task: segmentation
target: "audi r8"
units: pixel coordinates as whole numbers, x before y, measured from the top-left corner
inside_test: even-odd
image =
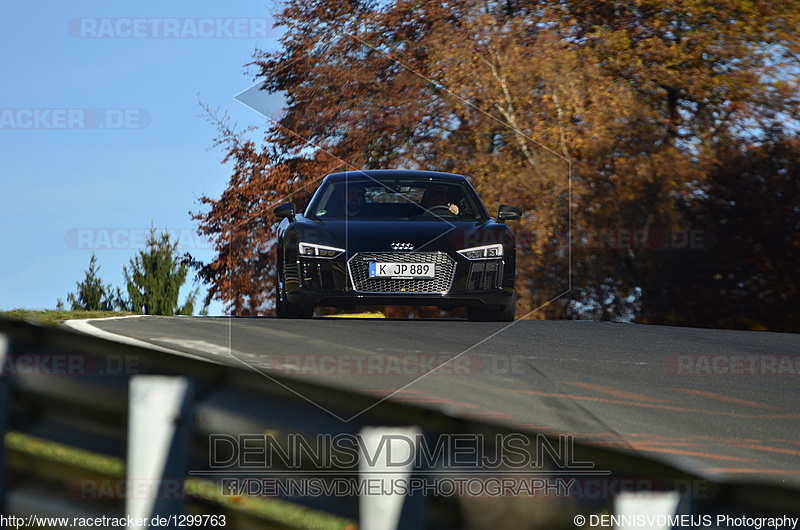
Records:
[[[330,174],[325,177],[302,213],[297,212],[293,203],[281,204],[274,209],[275,216],[281,220],[277,231],[277,261],[276,312],[279,317],[309,318],[317,306],[352,308],[358,305],[403,305],[436,306],[443,309],[465,307],[470,320],[512,321],[515,313],[515,237],[505,221],[521,218],[521,211],[513,206],[500,205],[496,220],[490,217],[470,183],[464,176],[438,172],[399,170],[366,170]]]

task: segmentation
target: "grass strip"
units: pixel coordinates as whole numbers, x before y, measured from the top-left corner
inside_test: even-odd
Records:
[[[125,471],[125,464],[123,459],[99,454],[56,442],[9,430],[5,435],[5,445],[7,449],[16,451],[20,453],[72,466],[112,477],[124,477]]]
[[[221,485],[212,481],[192,477],[185,480],[185,488],[186,492],[200,499],[213,502],[230,509],[279,523],[291,528],[311,530],[357,530],[357,522],[342,517],[333,515],[279,499],[242,495],[223,495]]]
[[[184,491],[195,498],[212,502],[233,511],[271,521],[286,527],[307,530],[357,530],[357,522],[348,519],[305,507],[284,500],[251,496],[223,495],[220,484],[190,476],[184,482]],[[14,431],[8,431],[5,435],[5,447],[16,452],[111,477],[125,478],[125,459],[100,454]]]
[[[65,320],[80,319],[103,318],[133,315],[135,313],[123,311],[89,311],[75,310],[77,311],[15,309],[10,311],[4,311],[0,312],[0,317],[9,319],[30,321],[41,324],[51,325],[55,325],[59,324]]]

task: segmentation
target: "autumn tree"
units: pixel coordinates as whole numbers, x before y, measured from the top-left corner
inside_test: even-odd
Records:
[[[744,126],[769,125],[778,114],[786,113],[794,119],[798,117],[798,99],[797,84],[792,78],[797,66],[796,54],[800,46],[797,31],[800,15],[794,0],[730,0],[723,2],[707,2],[699,0],[569,0],[565,2],[577,43],[597,51],[604,69],[641,95],[641,102],[658,112],[665,141],[694,147],[698,151],[711,151],[730,136],[740,134]]]
[[[238,131],[223,117],[207,113],[219,132],[216,143],[225,153],[223,162],[234,165],[229,186],[220,198],[201,197],[202,211],[193,213],[193,218],[199,221],[199,233],[212,237],[218,255],[212,262],[200,265],[200,277],[212,284],[208,296],[226,302],[226,311],[240,315],[262,314],[271,311],[274,288],[274,221],[272,207],[291,199],[302,206],[321,179],[331,171],[402,165],[401,158],[395,148],[398,140],[419,138],[409,128],[416,118],[410,112],[425,121],[416,98],[427,90],[425,81],[403,68],[395,68],[400,81],[394,80],[391,74],[375,80],[374,71],[394,69],[397,64],[358,40],[357,28],[374,16],[364,3],[299,3],[287,5],[281,20],[289,26],[281,52],[260,54],[252,64],[257,70],[266,90],[286,92],[287,106],[281,119],[268,125],[260,144],[248,136],[253,130]],[[387,90],[406,94],[400,108],[381,100]],[[374,63],[373,67],[358,69],[345,65]],[[402,84],[409,80],[414,88],[407,92]],[[382,109],[362,105],[363,101],[371,101]]]
[[[581,299],[599,296],[596,281],[617,281],[620,275],[606,269],[610,263],[615,269],[620,260],[598,260],[596,254],[577,255],[580,274],[569,281],[569,230],[586,230],[598,226],[611,227],[653,222],[649,219],[632,220],[646,211],[669,210],[670,196],[693,172],[678,173],[681,163],[659,151],[653,113],[637,101],[635,93],[619,85],[601,66],[591,49],[574,47],[562,33],[570,30],[557,26],[559,12],[542,13],[538,18],[512,18],[486,9],[484,5],[476,5],[470,18],[442,36],[433,59],[439,66],[440,81],[451,93],[464,130],[447,138],[443,146],[452,150],[460,171],[474,176],[480,193],[491,202],[505,197],[523,206],[530,212],[523,224],[523,250],[520,254],[520,308],[526,313],[572,287]],[[563,316],[564,305],[551,305],[535,316]],[[573,201],[571,210],[567,200],[570,181]]]
[[[523,314],[541,307],[533,318],[580,317],[666,321],[675,302],[660,294],[660,276],[668,259],[646,245],[598,244],[585,239],[586,233],[667,230],[701,219],[689,205],[698,197],[725,193],[713,180],[722,178],[721,163],[744,146],[757,145],[775,121],[789,130],[798,120],[796,68],[798,14],[789,0],[733,0],[723,3],[694,0],[615,0],[416,2],[380,2],[288,1],[277,19],[286,29],[279,51],[257,53],[251,65],[266,91],[286,94],[284,115],[270,122],[256,141],[211,115],[221,133],[217,142],[234,168],[228,188],[219,199],[204,197],[200,202],[209,209],[195,214],[203,234],[214,237],[218,258],[202,267],[201,276],[212,284],[212,295],[226,302],[229,313],[258,314],[269,311],[273,283],[274,205],[291,198],[302,204],[321,176],[333,170],[400,167],[458,172],[469,176],[490,210],[502,201],[520,205],[526,213],[519,227],[518,304]]]
[[[707,193],[695,195],[681,206],[688,226],[699,228],[696,248],[662,253],[651,295],[658,300],[644,308],[642,317],[652,321],[675,325],[800,332],[800,314],[796,302],[800,294],[797,272],[800,255],[800,136],[772,128],[759,144],[733,145],[719,153],[719,160],[709,180]]]
[[[314,190],[312,184],[334,169],[345,167],[333,157],[310,158],[282,156],[277,148],[266,141],[260,146],[246,134],[252,130],[237,130],[225,117],[206,109],[208,117],[218,128],[219,133],[215,144],[226,152],[222,163],[233,163],[233,172],[227,188],[219,199],[203,196],[200,200],[203,210],[190,214],[199,222],[198,233],[211,238],[217,257],[209,263],[195,263],[200,278],[211,285],[205,302],[206,306],[212,299],[224,302],[226,313],[237,315],[254,315],[263,314],[273,309],[272,295],[275,285],[274,217],[271,209],[282,202],[295,201],[302,204]]]
[[[648,157],[661,162],[635,171],[651,178],[645,191],[626,202],[643,213],[630,227],[670,232],[673,228],[697,229],[698,215],[687,216],[683,203],[693,203],[698,207],[697,197],[709,197],[701,203],[708,207],[724,196],[740,191],[724,187],[739,185],[735,180],[719,181],[734,152],[743,152],[767,140],[775,126],[790,129],[798,124],[798,13],[795,2],[780,0],[733,0],[723,3],[682,0],[594,1],[576,0],[565,2],[575,43],[596,53],[599,65],[621,85],[635,94],[639,104],[651,111],[653,131]],[[692,266],[700,255],[687,250],[656,251],[631,249],[628,253],[607,253],[618,268],[613,281],[625,278],[640,291],[641,318],[651,322],[677,322],[672,316],[681,314],[684,325],[696,317],[676,297],[663,295],[664,279],[676,274],[689,283],[698,270]],[[626,173],[616,167],[629,161],[633,149],[615,153],[607,183]],[[722,300],[704,291],[696,295],[712,308]],[[722,242],[713,250],[701,255],[711,259],[727,251]],[[614,272],[610,262],[593,252],[594,262],[609,262],[605,272]],[[653,203],[646,200],[655,193],[668,199]],[[713,216],[701,216],[709,226],[714,226]],[[712,325],[699,313],[696,321]],[[772,195],[765,188],[756,195]],[[775,226],[763,225],[758,229],[771,230]]]

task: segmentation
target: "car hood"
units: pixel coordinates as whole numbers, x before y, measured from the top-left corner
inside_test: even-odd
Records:
[[[391,251],[393,243],[404,243],[413,245],[413,249],[417,251],[455,250],[497,243],[507,243],[510,235],[512,243],[514,238],[506,226],[489,220],[480,222],[455,220],[447,221],[420,220],[387,221],[373,220],[340,220],[310,221],[327,236],[319,243],[332,245],[352,251]]]

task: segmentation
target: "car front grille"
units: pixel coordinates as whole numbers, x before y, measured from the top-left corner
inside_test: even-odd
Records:
[[[455,272],[455,261],[443,252],[362,252],[354,255],[348,262],[348,266],[353,287],[357,292],[374,293],[438,294],[448,292],[452,284]],[[422,279],[369,278],[369,264],[373,262],[389,262],[415,264],[426,263],[435,265],[435,277]]]

